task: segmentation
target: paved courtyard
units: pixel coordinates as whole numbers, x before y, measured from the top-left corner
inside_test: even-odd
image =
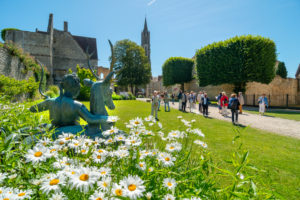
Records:
[[[291,120],[273,117],[267,116],[261,116],[256,114],[246,113],[245,112],[241,115],[239,115],[239,124],[246,126],[250,126],[254,128],[260,129],[268,131],[282,135],[289,136],[297,138],[300,138],[300,121]],[[229,109],[228,111],[229,114],[228,117],[224,117],[220,114],[218,112],[218,108],[215,106],[210,106],[208,112],[209,110],[209,117],[217,119],[231,122],[231,113]],[[170,103],[171,108],[176,109],[179,107],[178,102],[175,102],[174,105]],[[197,108],[193,109],[192,110],[193,113],[200,114],[198,110],[198,109],[198,105],[196,105]],[[164,112],[164,104],[161,104],[161,111],[159,112]],[[136,99],[142,101],[147,101],[147,99],[143,98],[139,99]],[[189,111],[189,107],[185,110]]]

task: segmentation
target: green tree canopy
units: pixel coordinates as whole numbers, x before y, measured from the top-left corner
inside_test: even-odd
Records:
[[[114,69],[117,71],[116,76],[117,82],[118,80],[118,85],[125,86],[130,86],[133,94],[133,87],[136,86],[144,85],[150,82],[151,76],[151,71],[150,64],[143,48],[135,43],[131,41],[126,39],[127,40],[122,40],[117,42],[114,46],[114,51],[116,62],[114,65]]]
[[[237,36],[233,38],[208,45],[204,47],[196,52],[196,60],[197,74],[200,86],[214,85],[218,85],[226,83],[235,85],[235,92],[241,91],[245,91],[245,87],[247,82],[255,81],[267,84],[271,82],[275,75],[276,49],[275,43],[270,39],[259,36],[253,36],[249,35],[247,36]]]
[[[278,67],[276,71],[276,75],[278,75],[282,77],[283,78],[287,78],[287,70],[284,62],[279,62]]]
[[[182,89],[184,89],[183,87],[184,83],[188,82],[192,80],[192,73],[194,62],[194,60],[192,59],[180,57],[170,57],[170,58],[166,60],[162,67],[163,75],[163,84],[164,86],[168,86],[176,84],[181,84]]]

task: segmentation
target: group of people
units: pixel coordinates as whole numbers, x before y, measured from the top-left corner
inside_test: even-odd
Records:
[[[179,110],[185,112],[188,107],[190,112],[198,106],[198,111],[204,115],[202,116],[208,117],[208,108],[211,103],[206,92],[202,91],[197,93],[192,91],[188,92],[180,90],[177,96],[179,103]],[[242,92],[237,93],[239,94],[232,93],[229,98],[226,94],[226,92],[221,92],[216,98],[218,106],[219,113],[226,117],[228,116],[228,108],[231,112],[232,123],[237,125],[238,121],[238,115],[243,113],[244,98]],[[171,100],[173,105],[175,100],[176,95],[173,93],[170,98],[167,92],[159,93],[161,92],[154,91],[152,98],[152,106],[151,115],[155,115],[155,117],[158,121],[157,111],[159,111],[161,102],[163,101],[165,106],[165,111],[168,112],[170,111],[170,107],[169,103]],[[264,94],[258,98],[259,112],[262,116],[265,112],[267,106],[268,108],[268,100],[265,94]]]

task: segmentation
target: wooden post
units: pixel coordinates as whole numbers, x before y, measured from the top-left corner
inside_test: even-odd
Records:
[[[255,97],[255,93],[253,96],[253,106],[255,106],[255,101],[256,101]]]
[[[269,106],[271,105],[271,101],[270,94],[269,95],[269,101],[268,99],[269,103],[268,102]]]
[[[288,102],[289,98],[288,100],[289,96],[290,95],[286,94],[286,108],[288,108]]]

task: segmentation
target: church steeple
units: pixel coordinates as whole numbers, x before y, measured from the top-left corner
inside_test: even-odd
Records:
[[[147,56],[150,63],[151,65],[150,52],[150,32],[148,30],[147,24],[147,20],[145,17],[144,28],[144,29],[141,34],[141,45],[144,49],[145,51],[145,55]]]

